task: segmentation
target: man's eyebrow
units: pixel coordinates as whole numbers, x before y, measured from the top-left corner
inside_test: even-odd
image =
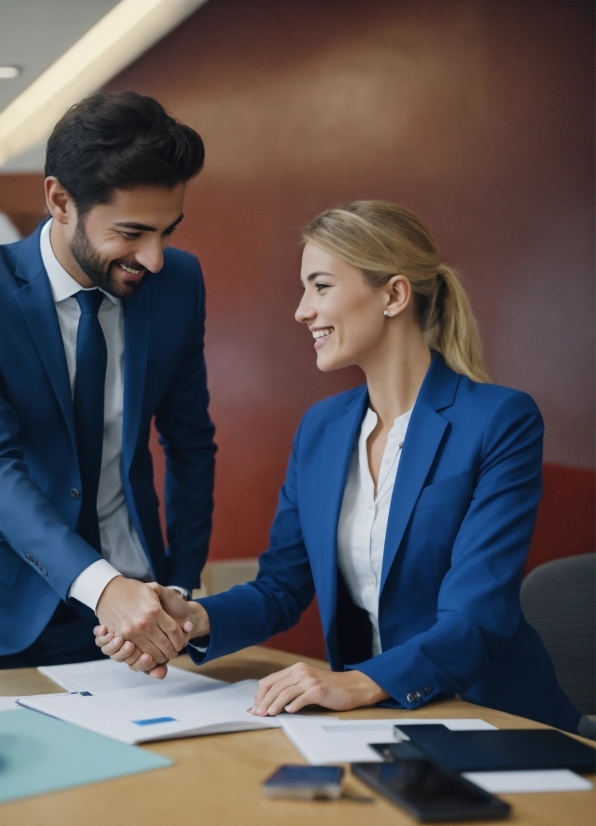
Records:
[[[158,231],[155,227],[134,222],[116,222],[113,226],[139,231],[154,232]],[[173,230],[182,220],[184,216],[182,213],[165,231],[166,232]]]
[[[181,213],[177,219],[166,229],[166,233],[171,231],[182,221],[184,217],[184,213]]]

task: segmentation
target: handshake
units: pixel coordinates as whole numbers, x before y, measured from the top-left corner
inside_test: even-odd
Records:
[[[134,670],[144,672],[157,679],[163,679],[167,673],[167,662],[177,656],[179,652],[190,640],[208,635],[210,631],[208,614],[202,606],[195,602],[186,602],[174,591],[155,583],[145,583],[119,576],[110,581],[102,593],[96,608],[96,613],[101,624],[94,629],[95,641],[104,654],[116,661],[125,663]]]

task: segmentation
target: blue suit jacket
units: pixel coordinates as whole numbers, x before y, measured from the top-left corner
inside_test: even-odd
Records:
[[[30,238],[0,248],[0,656],[20,651],[33,642],[46,625],[61,598],[66,599],[71,582],[84,569],[101,556],[75,533],[81,501],[70,494],[81,487],[77,458],[70,384],[63,343],[50,285],[39,251],[40,227]],[[124,301],[125,348],[122,477],[127,506],[157,581],[190,588],[197,586],[206,555],[211,523],[214,456],[213,429],[207,413],[208,400],[203,352],[204,314],[204,286],[196,257],[172,248],[165,252],[163,270],[146,276],[137,294]],[[169,549],[164,552],[148,442],[153,415],[167,455],[166,493]]]
[[[476,383],[451,371],[435,353],[412,413],[400,461],[390,509],[383,560],[379,608],[379,627],[383,653],[360,661],[349,656],[350,636],[360,636],[356,626],[340,622],[341,579],[337,564],[337,527],[350,458],[368,400],[365,386],[316,403],[306,414],[297,433],[267,552],[261,556],[257,580],[201,601],[211,620],[211,642],[205,656],[192,652],[197,663],[258,642],[293,625],[316,593],[331,667],[337,671],[354,664],[388,692],[394,707],[413,709],[433,699],[458,694],[467,700],[575,731],[580,715],[559,686],[551,662],[537,633],[524,620],[519,599],[523,565],[529,549],[541,488],[543,422],[534,401],[524,393],[493,385]]]

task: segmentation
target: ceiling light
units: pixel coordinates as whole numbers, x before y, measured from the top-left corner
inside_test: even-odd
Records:
[[[0,113],[0,167],[12,157],[18,155],[48,137],[54,125],[71,105],[94,92],[141,55],[208,0],[122,0]]]
[[[21,67],[15,66],[0,66],[0,79],[10,79],[18,77],[22,72]]]

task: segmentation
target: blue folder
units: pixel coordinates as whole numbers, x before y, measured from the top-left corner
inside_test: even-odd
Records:
[[[34,795],[42,794],[172,765],[174,761],[135,746],[131,746],[34,711],[26,710],[0,712],[0,803]]]

